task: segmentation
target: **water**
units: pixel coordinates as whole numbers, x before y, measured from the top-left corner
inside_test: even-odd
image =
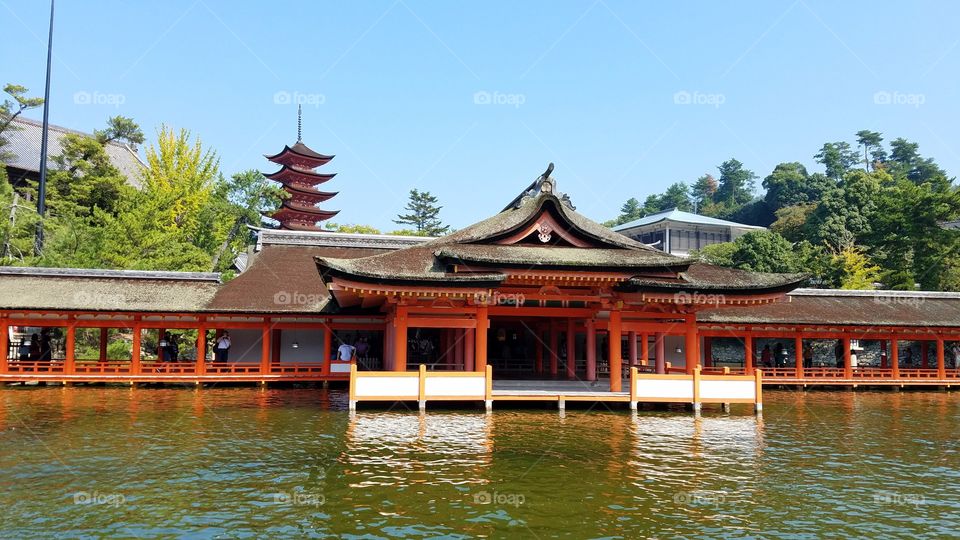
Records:
[[[683,410],[630,412],[597,406],[590,410],[499,410],[489,416],[477,410],[431,411],[422,416],[410,411],[362,410],[352,418],[345,410],[345,395],[337,391],[233,389],[7,388],[0,393],[0,537],[172,537],[521,538],[768,537],[773,538],[957,536],[960,526],[959,393],[919,393],[767,392],[763,419],[735,406],[731,415],[710,408],[700,419]]]

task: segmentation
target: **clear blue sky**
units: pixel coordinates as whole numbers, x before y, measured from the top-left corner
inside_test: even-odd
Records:
[[[960,69],[960,4],[949,2],[894,3],[817,1],[711,2],[692,3],[595,1],[454,3],[395,0],[360,2],[173,0],[152,2],[60,0],[57,7],[51,122],[89,132],[117,113],[135,118],[151,139],[159,123],[188,128],[219,152],[226,175],[248,168],[273,169],[261,156],[275,152],[296,139],[296,106],[277,102],[304,100],[304,141],[318,151],[338,155],[325,169],[340,173],[327,187],[342,193],[327,205],[342,210],[338,222],[371,224],[388,230],[412,187],[429,190],[441,198],[444,220],[459,228],[498,211],[553,160],[559,189],[570,194],[579,210],[597,220],[612,218],[626,197],[642,198],[677,181],[691,181],[734,156],[763,178],[778,162],[798,160],[819,171],[811,157],[825,141],[848,140],[861,128],[919,141],[922,154],[935,157],[953,176],[960,168],[958,76]],[[42,95],[48,11],[41,0],[0,0],[4,37],[0,55],[0,82],[18,82]]]

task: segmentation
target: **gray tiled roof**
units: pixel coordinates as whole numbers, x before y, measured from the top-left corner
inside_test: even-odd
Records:
[[[3,133],[10,143],[3,149],[14,156],[6,163],[8,167],[37,172],[40,167],[40,155],[42,131],[42,122],[20,116],[11,123],[13,128]],[[106,152],[112,163],[128,180],[133,187],[140,188],[142,184],[142,169],[144,165],[134,150],[125,144],[118,142],[111,142],[106,145]],[[71,133],[92,136],[89,134],[65,128],[51,124],[48,151],[48,167],[55,167],[53,158],[62,154],[61,141],[64,135]]]

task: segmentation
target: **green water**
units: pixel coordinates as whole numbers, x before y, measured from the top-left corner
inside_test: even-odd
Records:
[[[630,412],[597,406],[590,410],[499,410],[490,415],[474,410],[416,412],[363,410],[351,417],[345,410],[345,395],[338,391],[233,389],[7,388],[0,393],[0,538],[53,537],[182,537],[509,538],[782,537],[956,537],[960,528],[959,393],[768,393],[762,419],[736,406],[731,415],[708,409],[700,419],[683,410]]]

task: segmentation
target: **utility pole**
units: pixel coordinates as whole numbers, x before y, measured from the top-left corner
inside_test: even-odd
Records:
[[[47,156],[49,132],[49,117],[50,97],[52,54],[54,14],[55,0],[51,0],[46,73],[41,147],[40,166],[40,176],[38,190],[37,210],[39,217],[34,244],[34,254],[39,257],[42,253],[44,245],[44,236],[43,221],[45,217],[46,204]]]

